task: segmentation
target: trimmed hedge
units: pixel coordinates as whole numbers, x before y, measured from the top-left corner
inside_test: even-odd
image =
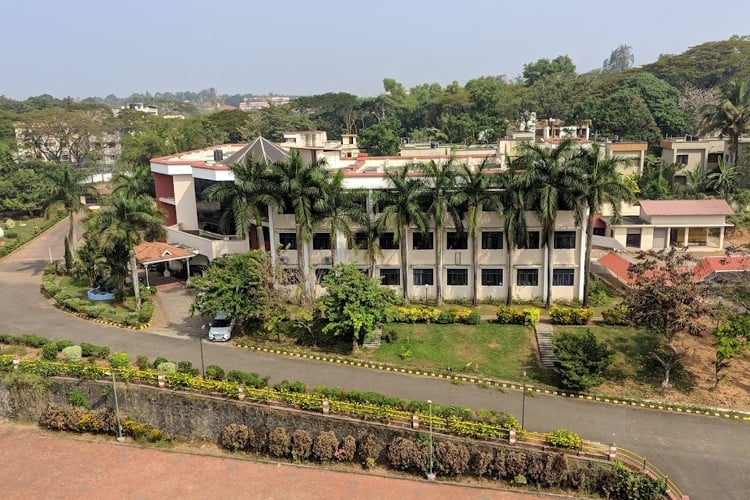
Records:
[[[505,324],[516,324],[532,326],[540,321],[540,310],[536,308],[527,308],[520,310],[509,306],[501,305],[498,309],[496,314],[498,323]]]
[[[551,323],[561,325],[587,325],[593,316],[593,310],[588,308],[566,307],[557,305],[553,305],[549,312]]]
[[[393,306],[386,309],[386,322],[403,323],[427,323],[450,324],[457,323],[474,324],[478,324],[481,320],[479,313],[468,308],[461,308],[451,307],[444,309],[428,306]]]

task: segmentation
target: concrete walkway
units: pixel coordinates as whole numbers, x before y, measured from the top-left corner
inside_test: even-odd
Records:
[[[528,428],[542,432],[564,427],[577,432],[587,439],[608,443],[613,441],[645,456],[664,471],[693,499],[747,499],[750,479],[750,425],[743,422],[691,415],[653,411],[646,409],[541,395],[525,398],[525,423]],[[144,354],[151,358],[162,356],[175,360],[191,360],[197,367],[200,363],[200,351],[195,338],[173,334],[154,334],[111,327],[83,320],[55,309],[39,292],[43,267],[48,258],[48,247],[58,260],[62,260],[65,226],[61,225],[43,235],[33,243],[0,263],[0,332],[32,332],[52,338],[109,345],[113,351],[125,351],[132,355]],[[272,384],[284,379],[305,381],[310,387],[320,384],[350,390],[368,390],[406,399],[427,400],[469,408],[487,408],[521,416],[523,400],[519,391],[500,392],[469,385],[453,385],[442,380],[278,356],[238,349],[230,345],[204,343],[205,364],[220,364],[226,369],[242,369],[270,376]]]

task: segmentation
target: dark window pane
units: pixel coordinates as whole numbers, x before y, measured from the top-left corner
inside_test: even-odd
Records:
[[[502,269],[481,269],[481,286],[503,286],[503,273]]]
[[[503,248],[503,233],[500,231],[482,231],[482,249],[491,250],[497,250]]]
[[[575,273],[574,269],[553,269],[553,286],[574,286]]]
[[[391,233],[384,233],[380,235],[379,240],[379,245],[382,250],[392,250],[399,249],[399,244],[395,237],[395,233],[389,232]]]
[[[400,269],[380,269],[381,284],[384,285],[396,286],[400,285]]]
[[[315,233],[313,236],[313,250],[331,250],[331,240],[330,233]]]
[[[434,248],[433,243],[433,233],[431,232],[425,234],[417,232],[413,233],[413,250],[431,250]]]
[[[517,286],[538,286],[538,269],[517,269]]]
[[[641,248],[641,229],[627,229],[626,242],[626,247],[633,248]]]
[[[468,249],[468,239],[466,233],[448,232],[447,234],[446,249],[451,250],[464,250]]]
[[[528,245],[524,245],[523,243],[518,246],[519,249],[540,249],[540,231],[529,231],[528,234]]]
[[[295,250],[297,249],[296,233],[279,233],[279,243],[284,249]]]
[[[424,285],[434,285],[434,273],[433,269],[429,268],[422,269],[413,269],[413,280],[415,286]]]
[[[322,282],[323,278],[331,272],[331,269],[327,268],[319,268],[315,270],[316,279],[318,283]]]
[[[468,283],[468,273],[467,269],[447,269],[447,285],[452,286],[466,286]]]
[[[576,242],[576,231],[555,231],[554,238],[554,249],[574,249]]]

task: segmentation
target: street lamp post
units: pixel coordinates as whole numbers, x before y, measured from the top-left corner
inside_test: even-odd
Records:
[[[522,407],[522,417],[521,426],[525,431],[525,412],[526,388],[526,371],[523,371],[523,386]]]
[[[121,443],[124,442],[123,430],[119,414],[119,407],[115,376],[114,369],[112,371],[106,374],[111,374],[112,378],[113,390],[115,406],[115,415],[117,426],[117,436],[116,440]]]
[[[435,475],[433,471],[433,453],[434,449],[433,444],[433,433],[432,410],[432,401],[428,399],[429,409],[429,471],[427,475],[427,479],[431,481],[435,480]]]

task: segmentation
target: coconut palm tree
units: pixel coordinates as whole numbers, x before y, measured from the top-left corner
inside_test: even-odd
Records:
[[[720,196],[726,200],[728,200],[730,194],[736,189],[739,184],[740,178],[740,174],[736,165],[728,165],[724,162],[723,158],[719,158],[717,169],[707,175],[706,187],[719,192]]]
[[[427,208],[427,214],[433,224],[435,235],[435,242],[434,246],[436,267],[436,306],[441,307],[443,303],[442,282],[443,256],[443,233],[447,217],[451,216],[457,229],[462,230],[461,217],[458,208],[458,202],[456,190],[456,181],[457,175],[455,162],[453,158],[444,163],[438,163],[432,160],[419,166],[425,175],[425,196]]]
[[[700,130],[702,134],[713,132],[717,130],[723,135],[729,138],[730,151],[733,165],[737,167],[739,160],[739,138],[750,129],[750,86],[746,79],[733,79],[728,84],[717,104],[707,104],[702,111],[703,118]]]
[[[583,275],[584,284],[583,293],[583,307],[589,307],[589,293],[590,263],[593,240],[593,229],[595,216],[601,212],[604,203],[611,205],[614,222],[619,222],[621,215],[621,202],[626,201],[635,201],[635,196],[630,186],[625,180],[617,168],[627,162],[624,158],[616,157],[604,158],[601,150],[598,144],[593,144],[590,150],[581,150],[579,165],[583,178],[585,188],[584,192],[585,202],[588,209],[587,234]]]
[[[489,165],[485,159],[474,169],[466,164],[461,165],[457,181],[456,201],[461,204],[466,204],[467,209],[466,213],[467,231],[471,242],[473,279],[472,305],[476,305],[478,297],[478,277],[479,273],[478,262],[478,237],[480,225],[480,216],[483,210],[496,211],[500,209],[498,192],[492,189],[492,177],[488,175]]]
[[[97,192],[93,185],[86,182],[88,173],[69,164],[61,164],[44,170],[43,176],[51,185],[50,191],[43,203],[44,214],[48,216],[51,212],[59,208],[64,209],[68,215],[69,221],[68,241],[74,251],[77,247],[77,241],[75,233],[75,224],[74,215],[86,208],[82,199],[86,196],[97,196]]]
[[[262,207],[273,200],[269,193],[268,176],[268,166],[265,162],[257,160],[248,155],[243,163],[238,163],[231,166],[234,176],[234,182],[218,182],[205,189],[203,193],[208,200],[228,204],[229,209],[222,214],[220,223],[225,230],[231,231],[243,238],[248,237],[248,230],[251,225],[255,225],[258,244],[260,249],[266,249],[262,218]]]
[[[134,248],[144,240],[145,235],[158,231],[161,227],[165,215],[157,209],[153,198],[142,196],[133,198],[122,195],[114,195],[108,201],[98,212],[95,224],[96,232],[94,236],[99,239],[101,249],[107,254],[115,254],[119,251],[127,252],[131,274],[136,305],[136,311],[140,311],[141,303],[136,258]]]
[[[374,278],[375,267],[378,257],[383,255],[380,246],[380,228],[376,221],[367,216],[366,222],[362,226],[364,237],[357,249],[364,250],[365,256],[365,260],[369,267],[369,276]]]
[[[303,288],[306,293],[312,293],[312,285],[306,247],[312,238],[319,216],[315,209],[315,205],[324,195],[326,176],[324,168],[326,160],[318,160],[307,165],[297,151],[292,151],[286,161],[274,162],[271,166],[271,172],[269,178],[269,184],[270,188],[269,197],[270,204],[279,209],[285,209],[290,206],[293,211],[295,219],[298,265],[301,278],[304,284]]]
[[[426,193],[426,187],[420,178],[410,176],[409,165],[406,165],[396,173],[387,172],[390,187],[380,194],[380,198],[383,209],[377,223],[379,229],[382,234],[387,227],[393,227],[395,237],[399,242],[401,258],[401,282],[403,289],[403,297],[407,304],[409,300],[408,287],[408,238],[409,228],[414,226],[423,233],[427,231],[427,224],[428,218],[423,208],[424,197]]]
[[[150,169],[149,165],[137,165],[123,169],[118,169],[114,174],[112,180],[114,187],[112,193],[117,194],[121,193],[131,197],[145,195],[155,197],[155,188],[153,175]]]
[[[513,256],[516,249],[521,245],[528,246],[528,234],[526,221],[527,199],[518,175],[512,165],[507,171],[497,176],[493,180],[499,189],[497,209],[498,213],[503,219],[504,237],[507,255],[507,267],[508,271],[506,305],[510,306],[512,302],[514,285]]]
[[[361,202],[366,200],[366,193],[360,190],[353,190],[347,189],[343,186],[344,172],[340,169],[336,174],[327,178],[323,186],[323,196],[316,201],[315,208],[319,217],[325,220],[329,228],[331,243],[330,247],[332,267],[337,264],[337,234],[344,234],[348,242],[352,241],[352,224],[366,224],[369,220],[366,209],[362,206]]]
[[[561,141],[555,148],[549,149],[540,144],[524,143],[520,148],[519,166],[523,169],[521,185],[529,197],[539,217],[542,227],[542,242],[547,252],[546,274],[547,284],[546,307],[551,307],[552,295],[554,235],[558,211],[561,207],[574,211],[576,221],[579,225],[583,217],[584,204],[580,196],[584,192],[583,180],[575,160],[575,142],[568,138]]]

